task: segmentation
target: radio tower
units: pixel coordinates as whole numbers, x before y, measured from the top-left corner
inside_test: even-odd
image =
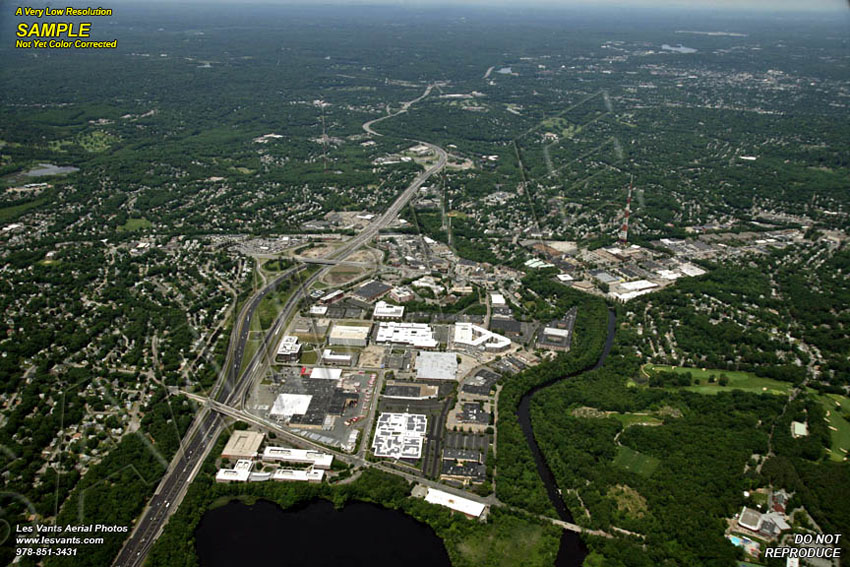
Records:
[[[627,245],[628,236],[629,220],[633,186],[632,181],[633,178],[630,175],[630,181],[627,201],[624,213],[624,218],[619,233],[619,243],[623,246]]]

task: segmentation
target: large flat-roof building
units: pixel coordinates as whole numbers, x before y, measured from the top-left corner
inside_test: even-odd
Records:
[[[350,366],[353,361],[353,356],[348,353],[336,353],[329,349],[324,349],[321,358],[321,363],[324,364],[346,366]]]
[[[418,348],[429,349],[436,348],[439,344],[435,337],[432,329],[428,324],[420,323],[383,322],[379,324],[376,338],[376,342],[381,343],[400,344],[412,346]]]
[[[238,460],[233,469],[219,469],[216,475],[215,480],[220,483],[239,482],[244,482],[248,481],[251,475],[251,470],[253,466],[253,461],[249,459],[244,459],[242,460]]]
[[[334,324],[329,335],[328,343],[333,346],[353,346],[366,347],[371,327],[365,326],[354,326]]]
[[[297,337],[289,335],[284,335],[278,347],[275,359],[278,362],[286,362],[297,361],[299,358],[302,346],[298,341]]]
[[[244,430],[236,430],[230,437],[226,445],[221,454],[222,458],[233,460],[246,459],[251,459],[257,456],[259,448],[264,438],[264,433]]]
[[[486,509],[486,505],[481,503],[440,490],[428,487],[425,500],[430,503],[440,505],[462,513],[471,518],[480,518]]]
[[[332,368],[314,367],[310,373],[310,378],[313,379],[338,380],[341,378],[342,369],[336,368]]]
[[[471,323],[456,322],[454,328],[454,334],[453,341],[456,345],[460,345],[471,348],[493,352],[503,352],[509,349],[511,345],[511,340],[503,336]]]
[[[305,415],[308,409],[313,396],[301,394],[288,394],[284,393],[277,396],[270,412],[271,418],[284,419],[289,419],[296,415]]]
[[[392,305],[383,301],[378,301],[375,306],[373,313],[373,319],[378,320],[400,320],[403,316],[405,308],[401,306]]]
[[[333,461],[333,455],[313,450],[305,450],[283,447],[266,447],[261,458],[265,461],[278,462],[289,462],[309,464],[318,469],[330,469]]]
[[[394,413],[382,413],[378,419],[372,445],[373,454],[377,457],[383,457],[401,459],[417,459],[421,457],[424,439],[427,434],[427,416],[422,414]]]
[[[416,379],[443,380],[455,380],[457,375],[458,368],[457,355],[451,352],[418,352],[415,364],[415,368],[417,372]]]
[[[384,283],[374,280],[373,280],[358,288],[354,293],[354,295],[368,301],[375,301],[390,291],[392,287]]]

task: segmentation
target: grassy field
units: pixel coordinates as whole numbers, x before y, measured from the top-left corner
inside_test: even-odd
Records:
[[[817,400],[821,402],[828,414],[827,418],[829,422],[831,439],[830,458],[835,461],[843,461],[850,450],[850,424],[844,416],[850,415],[850,400],[846,397],[834,394],[816,395]]]
[[[0,221],[7,221],[12,219],[25,212],[30,209],[38,207],[47,201],[47,199],[44,198],[18,205],[0,208]]]
[[[120,226],[117,230],[120,232],[132,232],[152,227],[153,225],[151,222],[144,218],[129,218],[124,225]]]
[[[625,470],[638,474],[645,477],[649,477],[658,466],[659,460],[654,457],[643,454],[624,446],[619,446],[617,454],[613,462],[614,465]]]
[[[647,364],[642,369],[645,375],[650,376],[656,371],[663,371],[681,373],[690,372],[694,380],[699,380],[701,384],[690,386],[683,389],[704,394],[715,394],[722,391],[734,389],[757,393],[766,393],[787,396],[792,388],[790,383],[759,377],[752,373],[740,371],[729,371],[713,369],[705,369]],[[722,386],[717,382],[709,383],[709,379],[712,374],[718,381],[722,373],[730,380],[726,386]]]
[[[514,567],[520,565],[538,565],[553,564],[557,553],[558,539],[556,534],[539,525],[525,522],[519,519],[502,516],[497,523],[484,526],[457,542],[456,552],[461,558],[460,565],[483,565],[505,567]]]
[[[641,424],[663,424],[662,420],[656,417],[648,415],[642,415],[627,413],[628,414],[613,413],[609,416],[616,419],[622,423],[624,427]]]

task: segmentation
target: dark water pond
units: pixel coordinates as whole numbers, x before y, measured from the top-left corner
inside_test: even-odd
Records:
[[[337,511],[329,501],[315,500],[304,506],[285,510],[271,502],[262,500],[250,506],[236,500],[204,514],[195,532],[196,549],[201,567],[237,567],[251,565],[273,565],[277,567],[451,567],[447,552],[441,540],[430,527],[403,513],[367,503],[354,502]]]

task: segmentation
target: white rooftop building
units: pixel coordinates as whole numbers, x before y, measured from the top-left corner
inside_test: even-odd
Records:
[[[301,350],[302,346],[298,341],[297,337],[289,335],[284,335],[278,347],[276,357],[277,361],[286,361],[297,360]]]
[[[427,432],[427,416],[420,414],[394,413],[382,413],[378,419],[372,445],[373,454],[377,457],[417,459],[421,457],[423,442]]]
[[[321,362],[324,364],[331,364],[350,365],[352,362],[352,355],[345,353],[335,353],[330,349],[326,349],[322,351]]]
[[[313,305],[309,311],[310,315],[317,316],[323,316],[327,314],[328,308],[326,305]]]
[[[279,394],[276,399],[270,412],[270,416],[276,418],[288,419],[295,415],[304,415],[309,407],[310,403],[312,399],[312,395],[294,394]]]
[[[272,461],[302,463],[312,464],[314,468],[321,469],[329,469],[333,461],[333,455],[313,450],[305,450],[283,447],[266,447],[261,458],[265,461]]]
[[[349,346],[366,346],[368,339],[371,327],[367,326],[351,326],[334,324],[329,334],[328,342],[330,345]]]
[[[253,461],[247,459],[243,460],[238,460],[233,469],[219,469],[215,477],[216,482],[245,482],[249,479],[253,465]]]
[[[405,308],[402,306],[398,306],[392,305],[383,301],[378,301],[375,305],[373,316],[374,319],[401,319],[403,316]]]
[[[491,304],[496,307],[505,306],[506,302],[505,298],[502,294],[498,293],[492,293],[490,296],[491,300]]]
[[[427,502],[443,506],[462,513],[472,518],[480,518],[486,508],[485,504],[481,503],[443,491],[431,488],[428,488],[425,498]]]
[[[410,345],[417,348],[436,348],[438,342],[434,337],[433,331],[429,325],[421,323],[383,322],[379,324],[376,342],[381,343],[404,344]]]
[[[318,483],[322,481],[325,471],[320,469],[284,469],[280,468],[272,472],[271,479],[275,481],[289,481],[312,482]]]
[[[313,379],[339,380],[341,376],[342,369],[336,368],[330,368],[316,367],[311,370],[310,378]]]
[[[417,379],[455,380],[458,369],[458,365],[456,354],[451,352],[419,352],[415,361],[415,367],[417,371]]]
[[[492,352],[502,352],[510,348],[512,341],[508,338],[471,323],[456,322],[454,328],[453,342],[456,344],[489,351]]]

